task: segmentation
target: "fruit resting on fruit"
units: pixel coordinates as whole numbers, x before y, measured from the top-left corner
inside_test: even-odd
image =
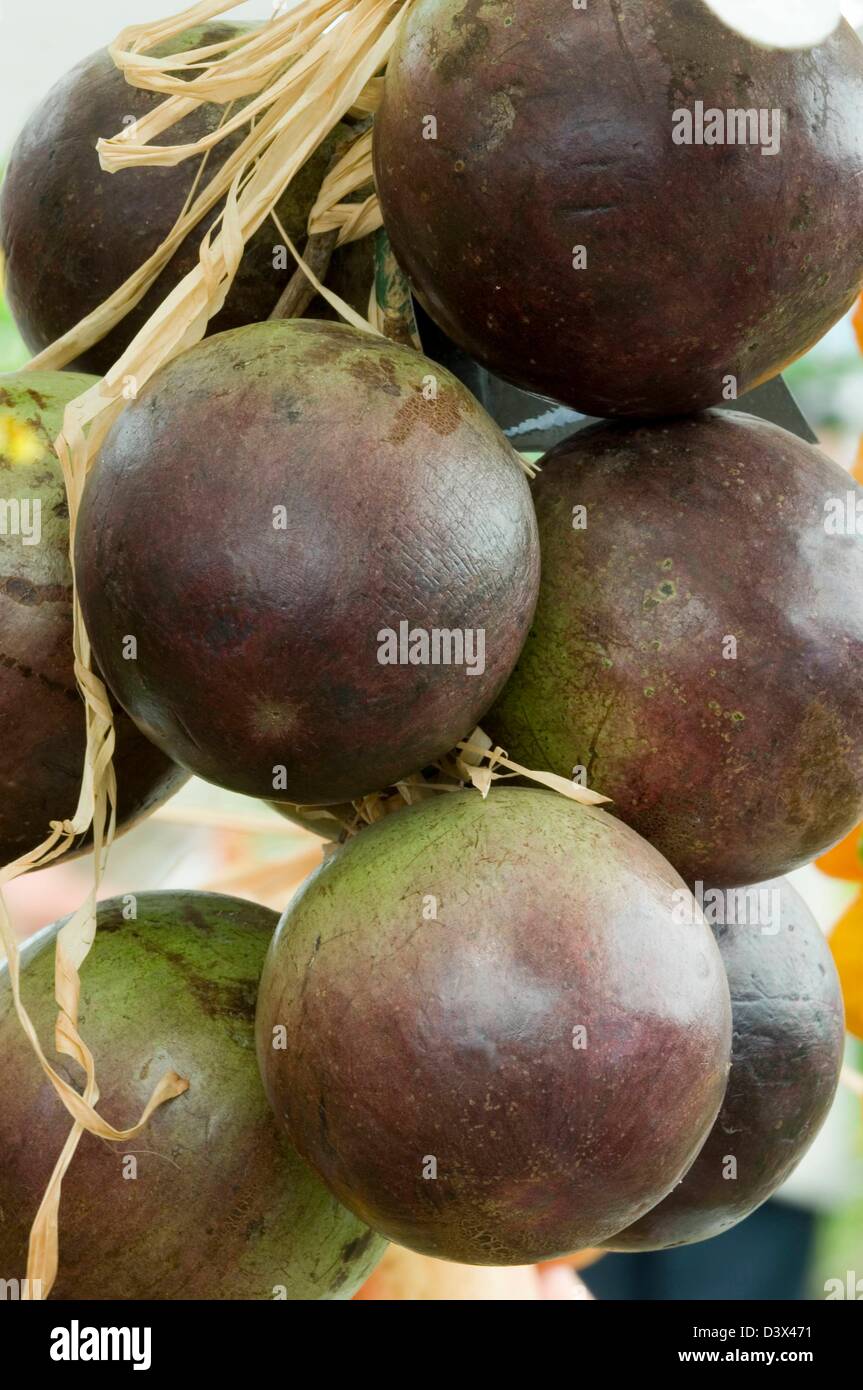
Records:
[[[714,931],[728,975],[733,1011],[732,1061],[724,1103],[708,1139],[690,1170],[669,1196],[637,1222],[605,1243],[620,1251],[659,1249],[715,1237],[747,1216],[771,1196],[797,1166],[826,1119],[838,1085],[845,1042],[843,1003],[838,978],[827,942],[806,904],[788,881],[781,880],[754,888],[723,893],[721,917],[738,917],[738,901],[744,921],[717,921]],[[744,906],[744,891],[751,906]]]
[[[60,1213],[60,1273],[52,1295],[59,1299],[349,1299],[373,1269],[385,1244],[336,1203],[278,1132],[257,1076],[253,1048],[253,1019],[258,978],[277,915],[257,905],[213,894],[165,892],[137,896],[137,917],[128,921],[129,898],[99,904],[97,944],[82,969],[81,1027],[98,1060],[101,1112],[116,1121],[137,1118],[162,1073],[171,1067],[190,1082],[189,1092],[157,1108],[141,1138],[116,1146],[85,1133],[64,1181]],[[0,1279],[21,1278],[26,1268],[28,1234],[48,1179],[72,1126],[67,1112],[43,1074],[14,1013],[6,968],[0,972],[0,1050],[4,1059],[0,1108]],[[50,1038],[56,1014],[53,991],[55,924],[25,946],[24,996],[41,1038]],[[65,1058],[56,1063],[62,1073],[81,1079],[78,1065]]]
[[[44,349],[115,292],[156,250],[175,224],[198,177],[202,157],[193,157],[172,167],[137,167],[109,174],[100,170],[96,140],[113,136],[160,105],[164,96],[129,85],[105,49],[80,62],[50,91],[25,124],[9,159],[0,199],[0,246],[6,259],[5,292],[22,336],[34,352]],[[274,249],[283,239],[269,218],[250,240],[225,305],[209,326],[216,332],[268,317],[296,266],[286,250],[284,267],[274,267]],[[103,340],[84,352],[74,366],[101,374],[109,368],[172,289],[197,265],[200,242],[221,208],[221,202],[197,223],[145,297]],[[314,153],[277,204],[279,220],[296,245],[304,242],[307,220],[332,154],[332,139]],[[214,131],[224,121],[224,107],[206,102],[155,143],[190,144]],[[202,47],[248,31],[250,26],[217,20],[172,40],[153,55]],[[196,194],[202,191],[249,132],[246,126],[210,148]]]
[[[590,785],[613,799],[612,809],[656,846],[688,881],[724,886],[762,882],[807,862],[846,833],[863,816],[863,538],[847,521],[849,499],[858,506],[863,490],[817,450],[773,425],[731,413],[709,412],[700,417],[640,427],[618,424],[592,426],[556,447],[544,460],[534,489],[542,550],[542,585],[535,621],[515,674],[482,726],[518,763],[567,775],[582,767]]]
[[[458,345],[502,377],[596,416],[686,413],[726,400],[731,377],[740,396],[814,345],[853,303],[863,281],[863,179],[863,46],[847,23],[814,51],[790,52],[757,47],[727,28],[697,0],[593,0],[574,14],[572,4],[530,0],[480,6],[465,0],[415,0],[389,63],[384,100],[375,123],[376,182],[393,248],[423,306]]]
[[[78,802],[86,743],[84,705],[75,683],[72,644],[72,583],[68,552],[68,513],[61,467],[51,445],[61,428],[65,404],[94,384],[94,378],[68,373],[25,372],[0,377],[0,490],[5,506],[0,538],[0,727],[3,741],[0,763],[0,866],[33,849],[49,835],[49,821],[71,818]],[[117,712],[115,763],[118,787],[118,825],[123,829],[167,799],[186,779],[186,774],[149,742],[121,712]]]
[[[677,926],[673,916],[691,897],[676,873],[648,844],[614,818],[546,791],[494,789],[486,802],[473,791],[447,793],[386,818],[334,851],[282,919],[262,974],[257,1021],[258,1054],[270,1101],[299,1149],[340,1199],[373,1228],[413,1250],[459,1262],[497,1265],[531,1263],[597,1243],[634,1221],[672,1188],[697,1153],[718,1112],[726,1082],[730,1052],[730,1003],[721,958],[705,922]]]
[[[530,491],[515,452],[467,390],[445,371],[414,351],[344,326],[301,320],[254,325],[212,338],[167,365],[126,409],[108,436],[86,487],[78,530],[77,575],[89,636],[112,690],[143,731],[191,771],[236,791],[303,804],[334,804],[380,790],[442,756],[472,731],[512,670],[528,629],[538,589],[539,553]],[[129,634],[137,638],[136,660],[124,659]]]

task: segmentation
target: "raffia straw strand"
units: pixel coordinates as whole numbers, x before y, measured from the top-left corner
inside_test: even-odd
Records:
[[[464,761],[465,776],[486,796],[493,780],[504,775],[496,772],[498,766],[506,767],[512,775],[522,775],[572,800],[589,805],[598,805],[610,802],[610,798],[557,774],[529,769],[509,759],[504,751],[497,747],[490,750],[465,741],[456,746],[463,754],[468,753],[479,759],[478,763]]]
[[[112,57],[126,75],[138,73],[141,85],[175,94],[114,137],[99,140],[97,147],[102,167],[111,172],[127,167],[146,165],[172,166],[219,142],[271,106],[275,106],[285,124],[293,118],[288,104],[281,101],[296,89],[298,108],[310,105],[333,84],[320,76],[324,56],[334,54],[348,71],[393,7],[392,0],[312,0],[268,27],[272,35],[279,29],[285,38],[268,63],[250,67],[248,79],[230,86],[231,97],[255,93],[244,107],[220,129],[191,144],[152,145],[151,139],[208,100],[225,101],[225,74],[262,41],[253,37],[239,52],[219,64],[219,77],[211,78],[205,73],[189,81],[165,73],[157,87],[150,67],[139,71],[131,54],[112,48]],[[311,47],[303,51],[303,41],[294,32],[301,13],[318,11],[320,31]],[[331,29],[333,15],[350,11],[355,24]],[[360,96],[365,81],[331,123],[340,119]],[[274,72],[280,73],[264,91],[258,91],[261,82],[267,82]],[[173,68],[183,67],[182,54],[169,61]],[[384,58],[393,45],[388,42]]]
[[[345,320],[358,329],[371,333],[377,333],[377,330],[352,307],[319,279],[311,267],[304,259],[285,230],[274,210],[272,215],[280,234],[297,263],[316,290],[331,306],[335,308]]]
[[[290,115],[290,93],[286,93],[282,103],[267,111],[180,218],[161,246],[110,297],[27,364],[33,369],[54,370],[64,367],[110,332],[142,300],[181,243],[208,212],[229,193],[238,173],[248,170],[271,143]],[[319,94],[311,109],[318,111],[318,135],[305,143],[291,170],[284,170],[276,202],[283,189],[345,111],[327,112],[327,102]],[[372,200],[361,215],[353,203],[340,214],[343,224],[353,223],[340,237],[340,244],[366,234],[378,224],[379,213]],[[188,157],[204,152],[238,125],[252,120],[248,105],[238,114],[236,121],[225,120],[210,137],[186,148]],[[204,8],[212,15],[232,6],[210,4],[187,12],[183,23],[170,22],[171,32],[165,35],[167,23],[157,26],[164,37],[173,37],[189,26],[193,12],[201,19]],[[340,189],[342,198],[364,185],[366,172],[371,177],[371,161],[357,169],[355,188],[342,178]],[[377,103],[368,82],[358,84],[353,103],[373,109]],[[395,38],[395,27],[392,23],[375,47],[382,64]],[[124,145],[126,149],[118,168],[131,162],[129,141],[119,134],[105,145]],[[310,109],[309,100],[296,100],[299,124]],[[371,0],[375,9],[383,12],[391,8],[385,0]],[[302,7],[333,9],[327,0],[316,0],[316,5]],[[370,45],[369,33],[365,33],[366,51]],[[246,235],[246,241],[257,228],[258,222]],[[296,63],[291,70],[296,84]],[[175,113],[174,120],[189,112]],[[310,225],[311,232],[324,229]],[[178,55],[177,65],[187,55]],[[134,34],[147,27],[138,26]],[[195,101],[189,110],[201,103]]]

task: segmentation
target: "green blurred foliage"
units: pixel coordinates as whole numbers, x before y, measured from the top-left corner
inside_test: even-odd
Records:
[[[827,353],[817,347],[786,370],[784,376],[816,432],[829,431],[841,434],[863,432],[863,410],[859,404],[863,395],[863,360],[850,341],[847,350],[837,353]]]
[[[2,292],[2,281],[0,281],[0,373],[16,371],[28,361],[30,354],[20,336]],[[0,182],[1,184],[5,167],[0,163]]]
[[[819,1224],[816,1251],[810,1278],[810,1298],[824,1299],[826,1281],[838,1278],[843,1281],[850,1270],[856,1279],[863,1279],[863,1199],[846,1206],[840,1206],[832,1214],[822,1217]]]
[[[18,331],[5,300],[0,295],[0,373],[16,371],[28,361],[30,355]]]

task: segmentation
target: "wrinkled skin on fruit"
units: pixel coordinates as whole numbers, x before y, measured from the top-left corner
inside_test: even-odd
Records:
[[[624,1251],[660,1249],[710,1238],[732,1227],[766,1201],[793,1171],[817,1135],[832,1105],[842,1064],[845,1038],[843,1001],[829,946],[806,904],[787,880],[779,880],[747,891],[755,909],[741,921],[716,923],[714,931],[728,975],[733,1011],[732,1062],[725,1099],[706,1144],[682,1181],[660,1205],[606,1243],[611,1248]]]
[[[130,168],[110,174],[101,171],[95,147],[99,137],[110,137],[157,106],[164,97],[129,85],[103,49],[80,62],[50,91],[26,123],[9,158],[0,198],[0,246],[6,259],[5,292],[21,334],[33,352],[42,350],[105,300],[156,251],[181,214],[202,162],[197,156],[171,167]],[[217,332],[267,318],[296,267],[288,251],[284,268],[274,268],[274,247],[282,244],[281,234],[269,218],[249,242],[223,310],[211,321],[208,332]],[[194,227],[142,301],[109,334],[72,364],[73,368],[104,374],[161,302],[198,263],[200,242],[222,208],[220,202]],[[277,205],[277,214],[295,245],[303,245],[308,217],[332,154],[331,139],[310,158]],[[215,130],[223,120],[224,108],[208,102],[164,134],[163,144],[192,143]],[[188,51],[248,31],[251,26],[219,21],[190,31],[168,44],[164,52]],[[211,148],[197,192],[201,192],[249,132],[246,126]]]
[[[718,886],[758,883],[808,862],[860,820],[863,807],[863,536],[828,533],[826,505],[863,497],[863,489],[816,449],[771,424],[730,413],[710,412],[700,417],[640,427],[621,424],[598,425],[577,434],[547,455],[534,488],[544,559],[537,615],[516,672],[482,726],[518,763],[567,775],[583,767],[589,785],[613,799],[613,810],[656,846],[692,886],[698,880]]]
[[[188,1092],[158,1108],[140,1137],[119,1146],[84,1134],[64,1181],[60,1212],[60,1273],[52,1297],[60,1299],[349,1299],[373,1270],[385,1244],[336,1203],[277,1130],[257,1076],[253,1047],[253,1021],[258,978],[277,915],[257,905],[213,894],[167,892],[137,895],[137,920],[125,920],[128,898],[99,904],[97,940],[82,970],[81,1033],[95,1050],[101,1095],[100,1112],[121,1124],[136,1122],[158,1079],[171,1067],[191,1083]],[[0,971],[0,1047],[4,1059],[0,1132],[0,1278],[22,1278],[26,1267],[28,1231],[72,1122],[50,1083],[45,1079],[14,1013],[6,968]],[[52,1036],[55,925],[28,944],[22,991],[43,1043]],[[84,1075],[70,1059],[53,1060],[62,1074],[78,1083]],[[136,1160],[136,1176],[131,1180],[129,1154]]]
[[[146,734],[191,771],[238,792],[305,805],[336,804],[385,788],[443,755],[472,731],[509,676],[527,633],[538,589],[539,552],[529,489],[516,454],[470,393],[449,374],[414,351],[340,325],[294,320],[255,325],[211,339],[168,364],[126,409],[109,435],[85,490],[77,554],[78,580],[90,638],[115,696]],[[384,664],[387,631],[398,634],[402,621],[412,630],[484,633],[484,656],[457,664]],[[137,660],[123,660],[125,635],[138,635]],[[437,396],[426,399],[423,388],[433,376]]]
[[[392,246],[424,307],[451,338],[492,372],[595,416],[681,414],[721,403],[729,375],[736,378],[738,395],[776,374],[815,343],[851,307],[863,281],[863,181],[857,176],[863,164],[863,48],[848,23],[814,51],[786,52],[758,48],[727,28],[697,0],[594,0],[582,11],[541,0],[415,0],[389,64],[384,102],[375,123],[376,181]],[[782,111],[779,152],[763,155],[761,144],[674,143],[675,111],[695,112],[696,100],[708,109]],[[437,119],[435,138],[428,138],[428,115]]]
[[[677,926],[673,906],[691,901],[682,881],[661,857],[618,820],[545,791],[494,788],[486,802],[474,791],[443,795],[387,817],[333,852],[281,920],[262,975],[257,1018],[258,1055],[270,1102],[301,1152],[340,1199],[373,1228],[417,1252],[463,1263],[498,1265],[534,1263],[598,1243],[648,1209],[677,1182],[701,1146],[722,1102],[730,1056],[730,1004],[722,962],[705,922]],[[273,1048],[280,1024],[287,1029],[287,1046]]]
[[[25,372],[0,377],[0,499],[7,504],[5,534],[0,529],[0,729],[3,735],[0,762],[0,865],[33,849],[49,835],[49,821],[71,818],[78,804],[86,743],[84,707],[74,676],[72,642],[72,586],[69,559],[68,511],[61,467],[52,445],[61,427],[64,406],[95,383],[93,378],[71,373]],[[123,830],[162,803],[187,779],[187,774],[146,739],[123,713],[117,710],[115,764],[118,786],[118,827]],[[26,542],[21,526],[36,543]]]

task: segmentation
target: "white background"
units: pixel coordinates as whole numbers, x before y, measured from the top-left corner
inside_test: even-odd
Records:
[[[168,17],[191,7],[191,0],[109,0],[0,0],[0,154],[6,153],[22,123],[50,86],[81,58],[112,41],[125,26]],[[229,19],[264,19],[273,12],[271,0],[249,0],[225,12]]]

